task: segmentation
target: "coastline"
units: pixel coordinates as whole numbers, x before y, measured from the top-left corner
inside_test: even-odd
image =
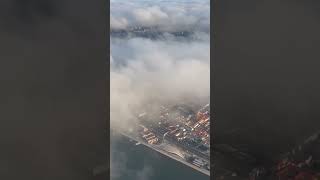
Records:
[[[186,165],[193,169],[198,171],[208,176],[210,176],[210,171],[208,171],[204,169],[198,168],[198,167],[191,164],[187,162],[183,159],[177,156],[175,156],[171,153],[161,149],[154,147],[153,146],[142,141],[123,132],[117,131],[117,132],[123,136],[127,137],[127,138],[132,140],[136,142],[139,142],[140,144],[150,148],[158,152],[159,153],[168,157]]]

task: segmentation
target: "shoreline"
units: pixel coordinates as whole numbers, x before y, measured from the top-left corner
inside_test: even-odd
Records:
[[[150,148],[153,150],[157,151],[159,153],[177,161],[186,165],[191,168],[208,176],[210,176],[210,171],[205,170],[197,167],[196,166],[191,164],[187,162],[183,159],[175,156],[171,153],[161,149],[159,149],[142,141],[125,133],[118,131],[117,132],[126,137],[129,139],[133,140],[140,143],[140,144]]]

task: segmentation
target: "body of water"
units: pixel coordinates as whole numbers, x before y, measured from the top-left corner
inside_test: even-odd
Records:
[[[111,174],[112,180],[183,180],[209,180],[210,177],[166,156],[159,153],[145,146],[141,145],[135,145],[136,142],[132,141],[125,137],[116,134],[117,138],[112,138],[111,145],[112,153],[111,170]]]

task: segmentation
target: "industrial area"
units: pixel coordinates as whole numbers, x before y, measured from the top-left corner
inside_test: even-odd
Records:
[[[205,174],[210,175],[210,105],[208,104],[196,111],[185,105],[177,105],[170,107],[164,106],[160,106],[158,112],[148,113],[147,111],[137,115],[136,131],[126,132],[121,132],[136,141],[137,141],[136,145],[143,144],[156,150],[189,166]]]
[[[229,143],[221,143],[221,141],[215,142],[212,146],[211,156],[212,161],[210,161],[210,104],[207,104],[195,111],[191,108],[185,105],[165,106],[160,106],[156,111],[152,110],[143,112],[137,114],[137,121],[135,131],[122,132],[124,135],[136,141],[136,145],[143,144],[157,151],[209,176],[213,176],[218,180],[320,180],[320,132],[316,132],[304,141],[299,144],[290,151],[286,153],[275,155],[273,159],[261,161],[261,158],[250,151],[250,144],[241,146],[237,144]],[[211,168],[214,173],[209,173]],[[214,118],[214,111],[211,116]]]

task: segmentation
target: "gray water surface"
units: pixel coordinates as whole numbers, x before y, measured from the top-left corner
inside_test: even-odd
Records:
[[[136,142],[131,141],[125,137],[118,137],[116,138],[112,138],[111,143],[111,148],[113,152],[111,155],[112,162],[111,163],[111,174],[112,180],[209,180],[210,177],[199,172],[183,164],[161,154],[149,148],[142,145],[135,145]]]

